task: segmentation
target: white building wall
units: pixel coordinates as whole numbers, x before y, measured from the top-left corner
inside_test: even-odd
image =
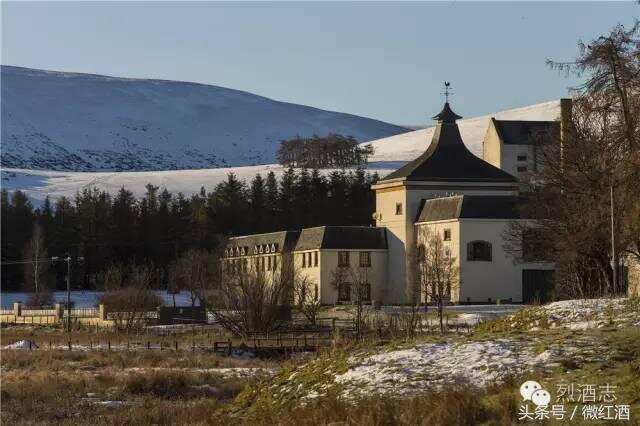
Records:
[[[387,228],[388,251],[388,270],[386,303],[407,303],[412,283],[416,278],[412,276],[413,268],[410,263],[416,246],[414,226],[422,200],[455,195],[517,195],[518,191],[517,184],[481,184],[458,182],[444,182],[432,184],[397,182],[395,186],[382,184],[375,187],[376,195],[376,202],[377,226]],[[396,215],[396,203],[402,203],[402,215]]]
[[[338,251],[348,251],[350,254],[350,268],[354,274],[358,274],[362,272],[371,286],[371,299],[386,302],[387,261],[388,257],[387,250],[334,250],[324,249],[320,251],[320,263],[322,266],[320,269],[320,292],[322,304],[335,304],[338,300],[338,289],[334,286],[333,279],[334,272],[338,267]],[[371,267],[365,268],[359,268],[359,253],[362,251],[369,251],[371,254]]]
[[[423,244],[426,246],[429,242],[430,235],[438,235],[443,241],[444,246],[449,249],[454,262],[454,267],[460,268],[461,251],[460,246],[460,222],[456,219],[451,220],[447,220],[418,224],[415,225],[416,233],[416,245]],[[454,303],[458,301],[458,284],[452,290],[451,298]],[[444,241],[444,230],[451,230],[451,239],[448,241]]]
[[[522,302],[522,269],[553,269],[553,265],[546,263],[518,263],[504,248],[504,234],[511,220],[469,219],[461,219],[460,224],[460,276],[459,301],[463,303],[472,302],[494,302],[498,299],[516,302]],[[475,240],[488,241],[492,246],[492,258],[491,262],[483,261],[468,261],[467,256],[467,244]]]

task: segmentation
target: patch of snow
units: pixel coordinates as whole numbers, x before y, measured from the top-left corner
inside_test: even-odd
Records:
[[[397,350],[359,358],[355,356],[349,360],[351,366],[348,371],[335,377],[335,381],[345,385],[350,389],[362,389],[373,392],[404,394],[461,382],[480,387],[499,382],[508,376],[548,361],[549,357],[538,358],[509,340],[463,343],[421,344],[409,349]]]
[[[3,349],[28,350],[37,349],[38,345],[34,342],[29,340],[21,340],[14,343],[4,346]]]
[[[271,171],[278,177],[286,170],[283,166],[276,164],[264,164],[266,165],[192,170],[177,170],[146,172],[77,172],[5,168],[1,170],[2,186],[10,192],[17,190],[23,191],[35,205],[41,204],[48,195],[53,201],[63,196],[73,199],[76,193],[86,188],[94,188],[114,194],[123,187],[132,192],[136,198],[141,198],[146,192],[146,185],[151,184],[174,194],[182,192],[186,197],[199,192],[202,187],[209,191],[213,190],[218,183],[226,180],[229,173],[234,173],[239,180],[251,181],[258,173],[264,178]],[[378,172],[381,176],[392,172],[396,168],[369,169],[370,173]],[[333,170],[325,169],[321,173],[328,174]]]
[[[598,324],[594,321],[580,321],[578,322],[574,322],[567,324],[566,323],[566,328],[570,329],[571,330],[585,330],[591,328],[596,328]]]

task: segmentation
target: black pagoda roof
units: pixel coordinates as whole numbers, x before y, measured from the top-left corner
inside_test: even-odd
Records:
[[[384,178],[381,182],[396,179],[401,179],[409,181],[451,181],[474,182],[517,182],[516,178],[508,173],[492,165],[477,157],[467,149],[462,140],[456,120],[462,117],[454,113],[447,102],[440,113],[435,116],[437,123],[431,143],[426,151],[420,156]]]

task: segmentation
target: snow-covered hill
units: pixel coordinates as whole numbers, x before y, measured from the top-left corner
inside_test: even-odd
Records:
[[[483,116],[459,120],[458,123],[463,141],[474,154],[482,159],[482,143],[491,117],[504,120],[555,120],[559,118],[560,112],[560,100],[546,102],[524,107],[507,110]],[[427,128],[388,137],[371,142],[376,151],[371,160],[375,162],[402,161],[406,162],[414,159],[426,150],[432,138],[434,127]],[[458,107],[453,102],[452,107],[459,114],[463,106]]]
[[[40,205],[47,195],[54,200],[64,196],[73,199],[77,192],[81,191],[85,188],[95,187],[113,194],[123,187],[131,191],[137,197],[142,197],[146,191],[145,186],[150,183],[161,188],[165,188],[174,194],[181,192],[188,196],[199,191],[202,186],[208,191],[213,190],[218,183],[227,179],[228,173],[233,173],[240,179],[248,182],[257,174],[261,174],[264,178],[272,170],[278,178],[284,172],[285,168],[277,164],[228,168],[130,172],[74,172],[4,168],[1,173],[2,179],[2,187],[11,192],[18,190],[25,192],[35,206]],[[393,171],[396,167],[391,168],[371,169],[370,173],[377,172],[383,176]],[[331,170],[322,171],[328,174]]]
[[[280,140],[296,136],[326,135],[331,132],[352,136],[362,142],[406,132],[405,128],[371,119],[273,100],[249,93],[221,87],[185,82],[118,78],[95,75],[46,71],[9,66],[1,66],[1,101],[2,105],[1,160],[3,167],[73,171],[160,170],[193,169],[250,165],[272,163]]]
[[[48,195],[54,199],[63,195],[72,197],[83,188],[93,186],[112,193],[124,186],[138,196],[144,195],[146,183],[150,183],[175,193],[180,191],[187,195],[197,192],[203,186],[208,190],[214,189],[215,185],[226,178],[229,172],[234,172],[240,179],[249,180],[258,173],[264,175],[273,170],[278,176],[284,169],[276,164],[264,164],[252,166],[212,168],[202,169],[157,171],[90,172],[34,170],[32,166],[25,168],[5,168],[2,172],[2,186],[10,191],[18,189],[25,191],[35,204],[39,204]],[[384,176],[422,153],[428,147],[434,128],[427,128],[377,140],[371,142],[375,147],[376,153],[368,168],[372,172],[378,172],[380,176]],[[463,139],[472,152],[481,157],[482,151],[482,142],[491,116],[503,119],[538,120],[552,120],[557,118],[560,110],[559,101],[551,101],[545,103],[499,112],[495,114],[461,120],[459,122]]]

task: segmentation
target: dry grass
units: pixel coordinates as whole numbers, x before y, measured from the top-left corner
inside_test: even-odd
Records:
[[[40,354],[21,351],[2,351],[2,407],[0,418],[2,424],[176,424],[195,423],[208,420],[224,404],[229,402],[246,386],[251,384],[255,379],[228,377],[206,370],[183,368],[176,370],[156,370],[152,369],[126,370],[108,365],[113,359],[104,357],[115,357],[123,354],[77,353],[55,351]],[[131,365],[133,359],[128,359],[126,365]],[[22,355],[27,362],[19,361]],[[48,369],[48,358],[52,361]],[[104,401],[117,401],[110,404]]]
[[[268,405],[263,405],[257,410],[249,410],[248,414],[240,416],[242,422],[246,424],[313,425],[321,424],[352,425],[473,425],[486,422],[506,425],[514,423],[517,412],[515,392],[503,392],[498,389],[489,390],[495,396],[489,400],[486,393],[466,386],[443,391],[405,398],[374,396],[358,400],[356,404],[330,395],[317,400],[285,410],[272,408]]]

